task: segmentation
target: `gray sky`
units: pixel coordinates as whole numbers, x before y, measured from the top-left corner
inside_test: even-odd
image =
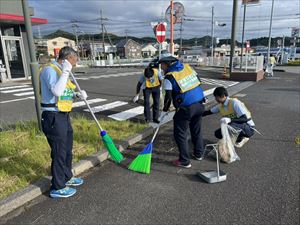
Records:
[[[78,30],[82,33],[100,33],[100,10],[102,10],[104,17],[108,19],[105,23],[108,32],[125,36],[125,30],[130,36],[145,37],[155,37],[150,24],[151,21],[158,21],[164,14],[168,6],[170,1],[166,0],[75,0],[29,0],[29,4],[35,8],[35,16],[48,19],[49,25],[40,26],[41,33],[43,35],[55,30],[60,29],[72,32],[71,20],[77,20]],[[215,37],[224,38],[230,37],[231,33],[231,28],[232,8],[233,0],[181,0],[180,2],[184,5],[186,18],[194,21],[184,21],[183,28],[183,38],[200,37],[211,34],[211,10],[214,5],[215,20],[221,23],[226,23],[226,27],[215,27]],[[291,36],[291,27],[299,27],[300,9],[300,0],[275,0],[274,7],[272,36]],[[245,33],[245,40],[257,37],[268,36],[272,1],[270,0],[260,0],[260,4],[247,6]],[[237,39],[241,40],[243,12],[242,0],[239,0],[238,12],[237,35]],[[179,38],[179,31],[175,31],[175,38]],[[179,30],[179,25],[175,25],[175,29]]]

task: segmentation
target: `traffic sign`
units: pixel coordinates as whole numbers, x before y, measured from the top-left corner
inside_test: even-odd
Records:
[[[164,41],[166,37],[166,26],[162,23],[161,23],[157,25],[156,28],[156,38],[159,43],[165,42]]]

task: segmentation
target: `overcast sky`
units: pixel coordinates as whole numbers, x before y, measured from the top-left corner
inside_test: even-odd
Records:
[[[40,27],[41,34],[43,35],[55,30],[60,29],[72,32],[72,20],[77,20],[78,30],[82,33],[100,33],[100,9],[103,13],[103,17],[108,18],[105,22],[107,31],[119,35],[125,36],[126,31],[130,36],[145,37],[154,37],[150,23],[165,17],[165,12],[169,5],[170,1],[166,0],[29,0],[29,4],[35,8],[35,17],[47,18],[50,24],[41,26]],[[212,5],[214,8],[215,20],[221,23],[226,23],[226,27],[215,27],[215,37],[224,38],[230,37],[231,33],[231,24],[233,0],[180,0],[185,8],[185,20],[183,24],[183,38],[200,37],[211,34],[211,25]],[[299,27],[300,9],[300,0],[275,0],[274,7],[272,36],[291,36],[291,27]],[[245,32],[245,40],[257,37],[268,36],[270,20],[272,0],[260,0],[260,4],[247,6]],[[239,0],[237,28],[237,39],[241,40],[243,12],[242,0]],[[175,38],[179,38],[179,25],[175,25],[176,31]]]

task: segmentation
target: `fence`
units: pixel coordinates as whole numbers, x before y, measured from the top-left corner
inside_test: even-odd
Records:
[[[81,60],[78,64],[81,66],[146,66],[150,63],[152,59],[111,59],[107,60],[99,60],[95,61],[89,60]],[[242,67],[241,64],[240,56],[233,56],[232,71],[253,71],[257,72],[263,69],[264,61],[264,56],[257,56],[247,55],[243,57]],[[186,59],[182,59],[182,62],[205,67],[225,67],[223,66],[229,67],[229,57],[196,57],[198,58]]]
[[[247,55],[243,57],[242,67],[241,64],[240,56],[237,56],[233,57],[232,70],[233,71],[246,71],[244,72],[251,71],[256,71],[256,72],[263,69],[264,57],[262,56],[255,56]],[[223,66],[229,67],[229,63],[230,59],[229,57],[213,57],[215,58],[209,57],[197,57],[199,58],[189,59],[183,59],[183,62],[186,63],[197,64],[198,66],[211,67],[225,67]]]

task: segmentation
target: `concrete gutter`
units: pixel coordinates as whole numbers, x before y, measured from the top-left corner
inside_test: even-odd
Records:
[[[0,201],[0,217],[4,216],[10,213],[20,207],[30,202],[50,189],[51,176],[45,176],[34,183],[19,191],[14,193],[6,198]],[[102,162],[108,159],[108,152],[105,150],[94,154],[74,164],[72,169],[74,176],[76,176],[98,165]],[[150,127],[144,130],[138,134],[128,138],[124,141],[115,146],[122,152],[126,150],[129,147],[151,135],[153,132],[154,128]],[[240,84],[229,88],[228,89],[229,93],[231,96],[252,85],[256,82],[244,82]],[[207,110],[208,109],[215,105],[214,98],[212,95],[209,95],[205,106]]]

